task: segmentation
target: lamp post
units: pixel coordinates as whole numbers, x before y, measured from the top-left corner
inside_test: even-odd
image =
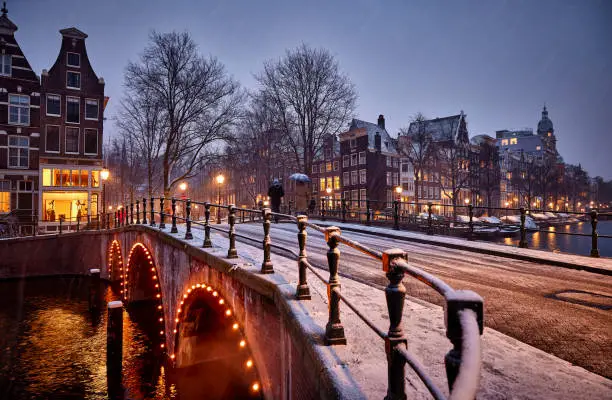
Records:
[[[181,182],[178,187],[181,192],[181,200],[186,200],[186,191],[188,187],[187,183],[185,182]],[[185,207],[181,206],[183,217],[185,217]]]
[[[108,169],[104,168],[103,168],[100,173],[100,177],[102,180],[102,214],[103,216],[106,211],[105,191],[105,187],[106,181],[109,177],[110,173]]]
[[[221,185],[223,184],[225,177],[221,174],[220,174],[216,177],[216,181],[218,184],[218,203],[217,201],[218,206],[221,204],[221,193],[220,195],[221,189]],[[217,207],[217,219],[216,224],[221,224],[220,208],[221,207]]]

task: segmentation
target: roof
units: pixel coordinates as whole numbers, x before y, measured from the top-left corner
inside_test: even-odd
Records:
[[[381,151],[386,152],[397,152],[396,147],[396,141],[390,136],[386,130],[382,128],[377,124],[357,119],[353,119],[350,125],[349,130],[360,129],[365,129],[368,136],[368,148],[372,150],[376,150],[375,143],[375,135],[378,133],[381,137]]]
[[[66,28],[59,31],[62,35],[63,36],[69,37],[77,39],[85,39],[89,36],[75,27],[69,27],[71,28]]]
[[[6,4],[4,4],[3,8],[0,10],[2,13],[0,17],[0,31],[5,31],[0,33],[4,33],[8,31],[9,34],[12,34],[19,29],[18,28],[8,17],[7,14],[8,10],[6,8]]]
[[[411,123],[408,129],[407,136],[414,135],[423,129],[432,135],[434,141],[456,141],[460,136],[463,133],[464,135],[463,139],[467,140],[467,131],[461,132],[460,128],[465,120],[466,115],[462,112],[460,114],[446,117],[414,122]]]

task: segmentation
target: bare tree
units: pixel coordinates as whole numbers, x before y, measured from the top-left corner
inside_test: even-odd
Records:
[[[418,210],[419,196],[419,188],[425,173],[431,165],[435,154],[435,146],[432,135],[427,128],[427,118],[421,113],[417,113],[411,120],[412,130],[410,127],[400,129],[398,144],[401,154],[406,157],[413,166],[415,188],[414,186],[415,197],[415,201]]]
[[[260,85],[260,91],[258,95],[268,107],[289,141],[298,169],[307,174],[311,171],[312,161],[321,149],[326,135],[339,133],[346,125],[354,110],[357,96],[354,86],[346,75],[342,74],[339,70],[338,64],[330,52],[324,49],[315,49],[304,44],[293,50],[288,50],[284,57],[277,61],[265,62],[263,71],[255,76]]]
[[[532,199],[536,196],[538,187],[538,176],[540,172],[541,163],[537,158],[531,155],[521,152],[520,156],[512,159],[511,179],[512,185],[518,190],[520,197],[520,203],[530,210],[532,206]]]
[[[164,148],[165,130],[166,130],[163,104],[153,91],[135,92],[128,87],[126,96],[121,102],[121,108],[117,121],[117,125],[122,136],[134,145],[135,150],[143,160],[146,165],[147,190],[150,197],[158,189],[161,182],[157,178],[161,165],[161,154]]]
[[[230,136],[231,127],[239,120],[243,96],[238,83],[228,76],[223,65],[214,57],[203,58],[198,52],[196,45],[188,33],[162,33],[153,32],[150,36],[150,42],[137,62],[130,62],[126,68],[125,85],[130,92],[153,96],[161,104],[164,119],[160,154],[162,167],[162,184],[165,197],[170,195],[171,188],[180,181],[192,177],[205,162],[209,155],[217,151],[214,146]]]
[[[493,197],[500,192],[500,184],[501,174],[499,160],[499,151],[495,144],[488,141],[483,141],[478,147],[478,165],[469,165],[475,173],[477,179],[476,183],[480,193],[484,196],[488,210],[488,215],[491,215],[491,208],[493,205]]]
[[[457,201],[462,190],[470,187],[471,174],[470,167],[470,153],[469,143],[459,141],[450,140],[442,142],[438,142],[436,156],[441,165],[441,189],[444,195],[451,200],[454,217],[456,215]]]

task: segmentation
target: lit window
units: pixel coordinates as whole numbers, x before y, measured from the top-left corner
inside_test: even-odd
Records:
[[[80,55],[81,54],[68,52],[67,55],[67,66],[72,67],[79,68],[80,66]]]
[[[65,131],[66,140],[65,149],[65,153],[79,153],[79,128],[67,127],[66,126]]]
[[[8,148],[9,152],[9,162],[8,166],[11,168],[28,168],[29,164],[29,137],[13,136],[9,136],[9,144]]]
[[[46,128],[46,134],[45,151],[48,152],[58,153],[60,150],[60,139],[59,130],[60,130],[59,126],[47,125]]]
[[[507,146],[508,144],[508,139],[502,139],[501,143],[503,146]]]
[[[88,187],[89,183],[89,171],[87,170],[81,170],[80,173],[80,177],[81,187]]]
[[[548,137],[551,137],[552,136],[552,132],[548,132]]]
[[[29,125],[30,121],[30,99],[28,95],[23,95],[9,94],[9,124]]]
[[[325,182],[326,182],[325,178],[320,178],[320,189],[321,191],[325,191],[326,185],[325,187]]]
[[[541,146],[538,145],[537,147],[536,145],[536,149],[537,151],[541,150]]]
[[[98,101],[95,99],[86,99],[85,102],[85,119],[94,120],[98,120]]]
[[[84,129],[85,154],[97,155],[98,151],[98,133],[96,129]]]
[[[46,187],[51,186],[51,169],[44,168],[42,172],[43,172],[43,174],[42,185]]]
[[[339,190],[341,185],[340,184],[340,176],[334,176],[334,188],[335,190]]]
[[[10,212],[10,181],[6,180],[2,180],[0,183],[0,213],[6,213]]]
[[[80,73],[71,71],[67,71],[66,76],[66,87],[70,89],[79,89],[81,88],[80,81]]]
[[[101,172],[97,170],[93,170],[92,172],[91,170],[91,187],[99,187],[99,172]]]
[[[80,99],[76,97],[66,97],[66,122],[73,123],[80,123]]]
[[[331,172],[332,170],[332,162],[327,162],[326,165],[326,170],[327,172]]]
[[[513,145],[517,144],[518,140],[517,138],[511,138],[510,140],[510,144]]]
[[[46,115],[53,116],[61,116],[61,97],[60,95],[48,94],[46,97]]]
[[[7,54],[2,54],[0,58],[0,75],[5,76],[11,76],[12,56]]]

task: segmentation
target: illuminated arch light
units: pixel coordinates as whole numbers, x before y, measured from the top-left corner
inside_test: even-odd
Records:
[[[113,267],[112,269],[114,259],[116,254],[118,254],[119,258],[117,262],[119,266],[119,270],[121,271],[123,270],[122,265],[121,254],[121,250],[120,243],[116,239],[112,241],[108,251],[108,267],[107,269],[109,278],[112,279]]]
[[[129,253],[127,266],[125,272],[129,272],[129,267],[131,264],[131,258],[137,248],[141,248],[150,266],[150,270],[152,279],[156,293],[155,297],[159,302],[156,309],[162,313],[158,319],[161,326],[160,332],[160,336],[164,336],[163,341],[160,345],[160,349],[165,349],[165,343],[167,339],[165,336],[164,322],[162,293],[157,274],[157,271],[154,265],[151,253],[142,243],[136,243],[131,249]],[[125,274],[120,277],[124,278],[123,286],[126,291],[121,291],[125,300],[127,300],[127,293],[128,287],[127,274]]]

